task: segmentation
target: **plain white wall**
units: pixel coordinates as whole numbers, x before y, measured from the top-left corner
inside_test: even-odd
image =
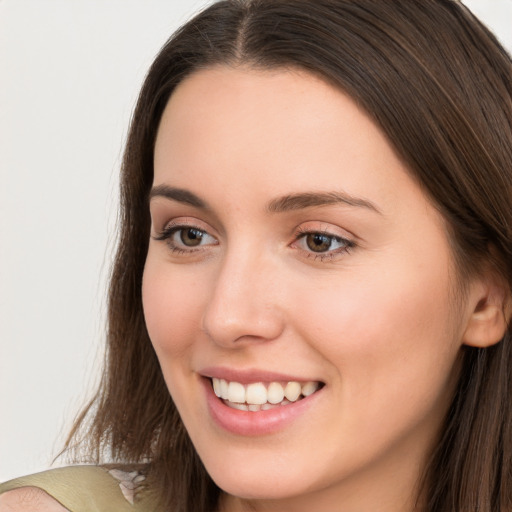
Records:
[[[46,468],[62,444],[65,432],[93,382],[100,358],[96,354],[103,338],[103,313],[105,282],[111,258],[117,205],[117,177],[123,143],[132,109],[145,73],[156,53],[172,32],[204,4],[206,0],[2,0],[0,4],[0,480]]]
[[[203,0],[0,0],[0,481],[47,468],[61,445],[71,420],[94,382],[101,354],[105,281],[111,259],[117,199],[117,176],[124,137],[140,84],[155,53],[174,30],[207,1]],[[503,42],[512,50],[512,0],[467,0],[467,4],[496,31]]]

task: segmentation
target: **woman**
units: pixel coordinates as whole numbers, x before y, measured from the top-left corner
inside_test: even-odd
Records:
[[[511,511],[510,333],[512,268],[512,68],[510,58],[488,31],[458,2],[447,0],[259,0],[218,2],[184,26],[164,47],[148,73],[134,116],[123,165],[121,238],[111,282],[107,369],[97,396],[76,423],[67,447],[85,446],[91,463],[115,462],[114,476],[132,490],[139,510],[208,511],[272,510]],[[107,509],[123,509],[116,482],[103,468],[79,467],[20,480],[0,488],[5,491],[28,485],[44,489],[73,511],[108,491]],[[82,488],[76,501],[60,489],[65,485]]]

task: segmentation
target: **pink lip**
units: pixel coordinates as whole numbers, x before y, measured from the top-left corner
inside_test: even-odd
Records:
[[[228,381],[233,381],[238,382],[244,385],[257,382],[288,382],[293,381],[300,382],[317,381],[317,379],[307,379],[299,377],[280,373],[254,369],[242,370],[237,370],[232,368],[220,367],[211,367],[209,368],[205,368],[197,372],[203,377],[224,379]]]
[[[201,380],[204,386],[209,413],[214,422],[223,429],[234,434],[244,436],[259,436],[271,434],[284,429],[295,420],[307,412],[315,403],[323,388],[309,396],[293,403],[264,411],[251,412],[234,409],[225,405],[223,401],[214,394],[210,378],[202,378]],[[288,377],[276,379],[274,375],[269,381],[288,380]],[[267,379],[259,378],[256,382],[267,381]],[[255,382],[252,378],[249,382]]]

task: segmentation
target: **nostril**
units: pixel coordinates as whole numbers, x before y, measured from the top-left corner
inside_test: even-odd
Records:
[[[269,272],[264,273],[256,266],[262,262],[253,263],[252,259],[238,254],[236,258],[233,252],[227,259],[213,286],[212,293],[204,310],[201,325],[203,332],[216,344],[223,347],[233,348],[248,344],[267,342],[278,338],[283,331],[284,327],[283,317],[281,309],[276,302],[279,294],[274,288],[273,284],[276,280],[271,277]]]

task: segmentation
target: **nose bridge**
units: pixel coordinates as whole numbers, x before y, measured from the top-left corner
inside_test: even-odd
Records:
[[[235,342],[239,345],[242,340],[261,341],[275,339],[282,330],[282,318],[277,303],[278,294],[275,287],[277,274],[276,261],[247,244],[240,243],[227,250],[220,264],[219,272],[215,278],[210,298],[205,310],[203,321],[203,328],[214,342],[226,346],[232,346]]]

